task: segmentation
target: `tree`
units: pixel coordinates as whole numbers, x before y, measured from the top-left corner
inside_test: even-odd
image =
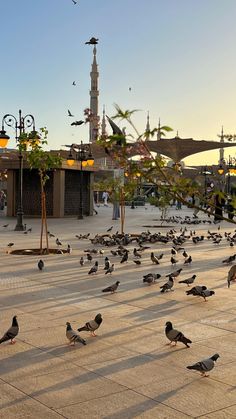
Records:
[[[35,131],[28,133],[23,133],[19,139],[18,147],[20,152],[26,152],[26,159],[29,165],[30,169],[36,169],[38,172],[40,183],[41,205],[41,222],[40,245],[40,255],[43,251],[43,236],[45,233],[46,248],[48,254],[49,252],[48,232],[47,225],[46,200],[45,187],[46,183],[49,178],[49,171],[53,169],[58,168],[61,164],[61,157],[53,154],[49,151],[45,151],[42,146],[47,145],[47,138],[48,132],[46,128],[41,128],[39,133]],[[30,149],[27,152],[27,147]]]
[[[160,155],[155,155],[149,150],[145,140],[149,137],[153,137],[157,132],[161,132],[161,137],[166,132],[172,131],[171,127],[165,126],[148,131],[140,134],[132,121],[132,116],[135,111],[123,110],[117,105],[115,107],[117,112],[113,117],[113,119],[125,120],[135,132],[136,136],[135,141],[132,136],[115,134],[98,140],[98,144],[104,147],[105,151],[116,164],[120,167],[129,172],[132,178],[134,171],[138,170],[143,179],[157,186],[159,194],[162,196],[164,195],[166,200],[176,199],[189,207],[189,202],[187,198],[195,194],[199,196],[202,203],[206,203],[210,207],[210,211],[203,207],[192,205],[192,207],[208,214],[213,214],[215,210],[215,206],[213,202],[209,202],[203,192],[200,184],[194,179],[187,178],[182,172],[180,164],[176,164],[172,167],[167,167],[166,160]],[[140,158],[134,163],[132,159],[136,154]],[[133,140],[128,141],[129,136]],[[223,219],[228,221],[228,219],[223,217]]]

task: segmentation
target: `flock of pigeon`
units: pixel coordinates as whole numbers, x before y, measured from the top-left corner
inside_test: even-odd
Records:
[[[166,234],[160,233],[152,233],[148,230],[136,235],[124,234],[117,233],[112,234],[113,227],[110,227],[105,234],[97,235],[93,238],[90,238],[90,233],[84,235],[80,234],[75,236],[79,241],[85,239],[90,241],[93,246],[99,245],[103,248],[92,247],[84,250],[85,255],[80,258],[79,262],[82,267],[86,263],[93,264],[88,271],[88,275],[95,275],[100,272],[99,268],[99,264],[105,252],[104,248],[110,248],[110,256],[107,254],[104,258],[104,266],[102,266],[102,271],[104,275],[112,275],[115,270],[115,266],[114,259],[111,263],[111,258],[116,258],[118,264],[136,263],[137,267],[142,264],[143,255],[145,251],[151,249],[151,244],[160,243],[164,245],[171,244],[171,248],[170,253],[164,252],[157,254],[152,250],[150,253],[150,264],[157,266],[162,263],[163,258],[169,257],[169,263],[173,268],[178,263],[182,264],[181,268],[173,270],[164,277],[168,279],[164,284],[160,285],[160,293],[164,293],[174,291],[176,284],[183,284],[190,288],[186,291],[186,296],[191,296],[202,297],[205,301],[216,293],[212,290],[208,289],[206,285],[194,285],[197,275],[195,274],[184,279],[178,280],[185,266],[191,265],[193,261],[192,256],[187,253],[185,246],[192,242],[192,245],[197,246],[205,240],[210,240],[216,247],[222,240],[226,240],[232,248],[236,242],[236,232],[221,234],[219,226],[217,232],[207,232],[207,236],[197,235],[195,231],[189,230],[185,227],[180,229],[179,235],[175,229],[170,229]],[[89,331],[92,336],[96,336],[95,332],[101,325],[103,320],[100,312],[94,319],[89,321],[83,326],[78,328],[77,331],[73,330],[70,322],[66,322],[66,336],[70,345],[75,345],[76,341],[86,346],[86,340],[81,337],[78,332]],[[184,344],[188,349],[192,342],[189,338],[185,337],[183,333],[173,327],[172,323],[168,321],[165,326],[165,334],[170,343],[175,345],[179,342]],[[207,372],[213,369],[215,362],[219,357],[219,353],[186,368],[199,371],[202,376],[207,376]],[[12,325],[2,337],[0,340],[0,344],[7,341],[13,342],[19,331],[19,327],[17,317],[13,316]],[[142,281],[144,284],[153,285],[163,277],[160,273],[149,272],[144,275]],[[227,283],[229,288],[232,282],[236,280],[236,265],[233,265],[228,273]],[[120,281],[117,281],[100,291],[104,293],[115,293],[120,285]],[[221,262],[227,265],[231,264],[236,258],[236,253]],[[38,262],[38,269],[41,271],[45,269],[45,263],[41,258]],[[62,245],[62,241],[57,237],[55,241],[59,250]],[[72,253],[72,247],[68,244],[67,251],[62,252]],[[48,232],[49,237],[56,237],[52,233]],[[134,243],[136,247],[131,247]],[[99,254],[99,260],[96,259]]]

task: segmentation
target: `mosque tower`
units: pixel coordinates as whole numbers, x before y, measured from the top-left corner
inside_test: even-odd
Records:
[[[95,142],[98,135],[99,127],[99,122],[100,118],[98,114],[98,98],[99,94],[98,85],[98,80],[99,76],[98,67],[96,59],[96,45],[94,45],[93,52],[93,59],[92,68],[90,73],[91,81],[90,100],[90,104],[91,116],[89,124],[89,142]]]
[[[149,110],[147,113],[147,119],[146,128],[145,130],[146,136],[145,140],[148,141],[150,140],[150,125],[149,114]]]
[[[160,118],[159,119],[157,133],[157,140],[160,140],[161,138],[161,131]]]
[[[101,126],[101,137],[103,138],[107,138],[106,123],[105,111],[105,107],[103,104],[103,114]]]
[[[219,151],[219,164],[221,164],[224,160],[224,148],[221,148]],[[224,143],[224,136],[223,127],[222,125],[221,135],[219,135],[220,139],[220,143]]]

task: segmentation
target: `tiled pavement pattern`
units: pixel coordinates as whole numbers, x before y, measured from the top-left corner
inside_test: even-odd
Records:
[[[97,216],[86,218],[82,221],[75,219],[49,219],[49,230],[63,242],[65,248],[69,242],[73,249],[72,254],[44,256],[45,269],[42,273],[37,269],[38,256],[14,256],[6,253],[8,242],[14,241],[14,248],[37,248],[40,228],[39,220],[26,219],[27,227],[32,227],[32,233],[14,232],[15,220],[4,217],[0,219],[1,226],[9,222],[8,228],[0,227],[1,241],[0,280],[0,335],[10,326],[12,315],[17,314],[21,329],[15,345],[4,343],[0,347],[0,418],[32,419],[87,418],[117,419],[122,418],[170,418],[181,419],[190,418],[219,419],[236,418],[236,284],[227,289],[226,278],[229,267],[222,265],[221,260],[236,252],[224,238],[218,246],[208,241],[195,245],[189,240],[185,246],[186,251],[193,256],[192,266],[183,268],[180,279],[197,274],[196,284],[206,285],[217,293],[207,301],[185,295],[186,285],[175,283],[174,292],[160,294],[159,286],[164,282],[160,279],[156,285],[149,286],[142,284],[142,275],[149,272],[158,272],[164,275],[172,271],[170,263],[170,245],[152,244],[152,248],[144,252],[141,266],[136,266],[131,260],[121,266],[119,258],[110,256],[110,248],[105,248],[104,256],[94,256],[99,262],[98,275],[88,276],[89,262],[82,267],[78,263],[84,249],[93,247],[89,240],[77,240],[75,234],[90,232],[92,237],[97,233],[104,233],[112,224],[114,232],[119,229],[119,221],[111,221],[112,208],[99,207]],[[94,317],[98,312],[102,312],[103,322],[95,339],[86,332],[80,333],[87,341],[87,346],[69,347],[65,336],[65,322],[70,321],[75,329]],[[126,211],[126,232],[140,232],[145,230],[144,225],[158,225],[159,212],[149,207]],[[182,343],[171,349],[167,344],[163,327],[168,319],[194,342],[188,350]],[[201,378],[199,373],[187,370],[186,366],[217,352],[221,355],[209,378]],[[112,295],[103,295],[100,290],[117,280],[122,281],[118,292]],[[111,275],[104,275],[103,260],[107,254],[115,265],[115,272]],[[150,250],[156,253],[165,252],[160,266],[151,265]],[[207,230],[217,231],[218,225],[201,225],[192,228],[206,235]],[[234,230],[236,226],[223,222],[220,232]],[[177,215],[192,215],[190,210],[176,211]],[[184,259],[180,253],[178,268],[183,266]],[[168,230],[150,227],[151,232]],[[56,248],[55,239],[51,238],[49,243]],[[180,225],[173,225],[179,233]]]

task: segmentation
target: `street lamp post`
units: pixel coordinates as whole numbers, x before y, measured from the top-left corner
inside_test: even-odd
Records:
[[[2,129],[0,132],[0,143],[4,138],[8,137],[4,129],[6,125],[15,129],[15,136],[16,140],[19,144],[19,171],[18,190],[18,194],[17,217],[17,223],[15,227],[15,231],[24,231],[23,218],[23,214],[24,216],[23,209],[23,157],[21,148],[20,143],[22,134],[25,133],[25,129],[28,128],[33,127],[33,132],[35,132],[35,120],[32,114],[28,114],[22,117],[22,112],[20,109],[18,119],[14,115],[8,114],[4,115],[2,121]]]
[[[85,144],[84,145],[82,141],[81,142],[78,146],[78,144],[73,144],[70,146],[70,150],[69,154],[67,158],[67,162],[68,166],[72,167],[75,161],[76,160],[80,162],[80,172],[79,193],[79,208],[78,219],[83,219],[83,169],[87,166],[92,167],[94,163],[94,159],[92,155],[91,150],[90,144]]]

